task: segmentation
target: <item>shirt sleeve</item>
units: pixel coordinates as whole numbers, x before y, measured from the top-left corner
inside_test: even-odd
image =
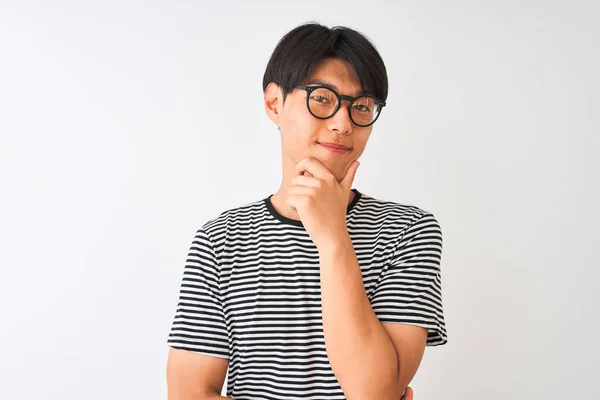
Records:
[[[373,310],[381,322],[405,323],[420,326],[428,329],[427,346],[433,346],[447,344],[447,334],[445,326],[442,303],[441,276],[440,264],[442,251],[442,233],[439,223],[431,213],[425,213],[409,226],[401,236],[393,254],[391,261],[383,273],[374,290],[371,300]]]
[[[190,248],[184,269],[178,303],[168,340],[168,346],[175,348],[191,351],[225,359],[229,359],[229,341],[219,289],[219,268],[216,255],[207,233],[200,229],[196,233]]]

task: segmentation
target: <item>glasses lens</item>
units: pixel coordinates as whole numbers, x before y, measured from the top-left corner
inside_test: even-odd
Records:
[[[338,101],[337,97],[331,90],[324,88],[317,88],[310,93],[308,101],[308,105],[311,112],[316,116],[320,118],[327,118],[331,116],[335,111],[338,105]]]
[[[381,107],[379,103],[375,101],[374,97],[367,96],[363,96],[355,100],[351,107],[351,116],[354,123],[361,126],[365,126],[370,124],[377,119],[378,116],[381,111]]]

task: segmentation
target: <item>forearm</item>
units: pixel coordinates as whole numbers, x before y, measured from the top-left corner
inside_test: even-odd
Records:
[[[202,394],[197,392],[193,392],[188,390],[169,390],[168,395],[168,400],[234,400],[228,397],[224,397],[215,391],[214,393]]]
[[[170,394],[169,393],[168,398],[170,400],[233,400],[233,399],[226,397],[224,397],[218,394],[213,394],[206,396],[199,396],[189,395],[177,396]]]
[[[321,277],[323,327],[328,357],[335,375],[348,399],[399,398],[403,389],[398,386],[399,366],[395,348],[390,338],[372,309],[366,294],[358,261],[349,236],[345,236],[323,250],[319,248]]]

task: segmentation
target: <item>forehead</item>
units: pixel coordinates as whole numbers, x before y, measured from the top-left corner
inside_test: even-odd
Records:
[[[341,60],[328,58],[320,61],[315,67],[309,77],[308,84],[318,84],[330,87],[339,93],[349,95],[355,97],[363,92],[357,75],[353,67]]]

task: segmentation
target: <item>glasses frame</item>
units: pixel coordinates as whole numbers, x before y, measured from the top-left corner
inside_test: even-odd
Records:
[[[307,108],[311,115],[318,119],[324,120],[333,117],[339,110],[343,100],[349,100],[348,109],[349,117],[354,124],[359,127],[367,127],[374,124],[380,116],[383,108],[387,103],[372,96],[367,95],[363,95],[356,97],[349,96],[340,94],[330,87],[322,85],[308,86],[300,85],[296,85],[295,88],[303,90],[307,92],[306,101]],[[309,105],[310,95],[315,89],[326,89],[332,92],[337,97],[338,101],[335,109],[331,115],[327,117],[319,117],[312,112]],[[352,117],[351,107],[355,101],[364,97],[369,97],[375,100],[375,103],[379,105],[380,111],[373,121],[365,125],[357,124]]]

